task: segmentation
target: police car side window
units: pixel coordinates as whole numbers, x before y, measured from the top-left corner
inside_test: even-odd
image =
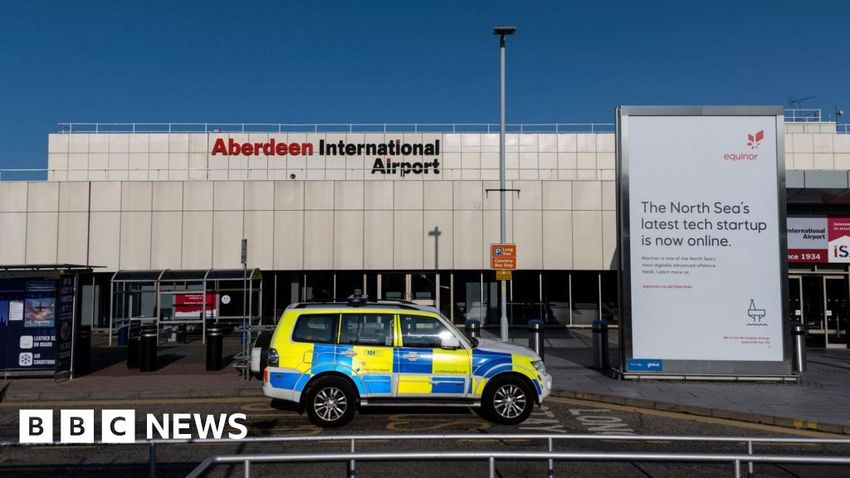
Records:
[[[334,343],[336,334],[338,314],[305,314],[298,317],[297,321],[294,328],[292,338],[293,342],[320,343]]]
[[[402,342],[404,347],[439,348],[441,347],[442,336],[449,332],[445,326],[435,318],[422,316],[403,316],[400,317],[401,322]]]
[[[343,314],[340,330],[339,344],[343,344],[369,346],[393,346],[393,316],[386,314]]]

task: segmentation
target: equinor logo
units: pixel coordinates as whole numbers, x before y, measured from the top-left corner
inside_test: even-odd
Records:
[[[735,162],[740,161],[752,161],[758,159],[759,155],[753,152],[740,152],[736,153],[727,153],[723,154],[723,159],[727,161],[731,161]],[[760,130],[754,133],[748,133],[746,145],[750,147],[750,149],[757,149],[765,136],[764,130]]]
[[[759,147],[760,143],[764,138],[764,130],[760,130],[757,132],[752,134],[748,134],[747,137],[748,139],[747,144],[751,149],[755,149]]]

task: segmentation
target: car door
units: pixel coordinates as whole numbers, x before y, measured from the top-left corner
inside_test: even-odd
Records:
[[[463,397],[467,395],[470,381],[470,357],[469,350],[462,348],[447,350],[441,348],[442,336],[453,333],[440,320],[433,316],[412,314],[399,314],[400,346],[396,349],[397,375],[397,397]]]
[[[343,313],[341,317],[337,354],[337,365],[349,369],[362,394],[369,396],[391,396],[393,392],[393,377],[394,315],[389,313]]]

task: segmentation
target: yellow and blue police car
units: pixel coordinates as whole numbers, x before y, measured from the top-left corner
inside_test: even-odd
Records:
[[[354,298],[348,302],[306,303],[293,304],[285,310],[272,337],[268,354],[268,365],[263,372],[263,391],[266,396],[299,404],[315,425],[330,427],[343,425],[350,420],[358,407],[401,405],[405,406],[430,405],[480,407],[482,415],[495,422],[509,425],[521,423],[550,392],[552,380],[539,356],[529,349],[511,344],[467,337],[436,309],[404,302],[367,302],[361,298]]]

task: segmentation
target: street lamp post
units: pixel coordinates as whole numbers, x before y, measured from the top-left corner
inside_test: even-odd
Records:
[[[500,37],[500,132],[499,150],[500,152],[499,171],[500,224],[500,243],[504,244],[506,240],[506,205],[505,200],[506,188],[505,179],[506,157],[505,134],[505,85],[506,69],[505,65],[506,55],[506,36],[515,34],[517,28],[513,26],[499,26],[494,28],[493,33]],[[507,281],[500,281],[501,294],[500,339],[504,342],[509,341],[507,311],[506,307],[507,299]]]

